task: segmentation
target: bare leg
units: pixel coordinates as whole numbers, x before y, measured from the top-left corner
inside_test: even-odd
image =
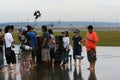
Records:
[[[33,67],[36,66],[35,63],[35,58],[32,58],[32,61]]]
[[[9,63],[8,65],[8,73],[10,73],[11,72],[10,65]]]
[[[2,73],[6,72],[5,71],[3,67],[2,69]]]
[[[25,62],[25,71],[28,71],[29,63],[29,61],[27,59]]]
[[[76,59],[74,59],[74,65],[76,65]]]
[[[52,61],[52,68],[54,68],[54,61]]]
[[[61,61],[60,66],[64,65],[63,64],[63,61]]]
[[[95,62],[90,62],[90,68],[89,66],[88,70],[94,70]]]
[[[30,60],[31,68],[32,69],[34,69],[33,60]]]
[[[81,64],[81,59],[79,59],[79,63],[78,66],[82,65]]]
[[[18,72],[16,69],[16,64],[12,64],[14,65],[14,73],[17,74]]]
[[[92,66],[92,62],[88,62],[90,63],[90,67],[86,68],[89,70],[90,70]]]
[[[65,69],[69,68],[68,67],[68,63],[65,64]]]
[[[20,64],[20,71],[22,71],[23,67],[23,61],[21,61]]]
[[[93,62],[93,69],[95,69],[95,66],[96,62],[97,61]]]

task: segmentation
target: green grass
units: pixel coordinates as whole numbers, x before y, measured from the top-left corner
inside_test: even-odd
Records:
[[[96,44],[99,46],[120,46],[120,31],[97,31],[98,36],[99,38],[99,42]],[[18,44],[18,34],[19,33],[15,32],[13,34],[15,41],[16,39],[16,44]],[[74,34],[73,32],[69,32],[69,34],[70,40],[71,40]],[[86,32],[80,32],[80,35],[84,38],[85,38]],[[61,32],[54,32],[54,35],[59,36],[61,35]],[[42,33],[39,33],[38,31],[38,33],[41,37]],[[71,43],[72,45],[72,40]]]

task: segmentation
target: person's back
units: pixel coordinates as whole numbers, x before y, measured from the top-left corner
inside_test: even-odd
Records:
[[[28,32],[27,35],[29,36],[30,40],[29,46],[30,45],[32,47],[36,47],[37,45],[37,41],[36,34],[33,32]]]
[[[43,33],[42,37],[42,41],[41,44],[42,42],[41,46],[42,52],[41,52],[43,64],[44,69],[48,69],[49,68],[50,58],[50,52],[49,43],[50,35],[47,30],[47,26],[45,25],[43,25],[41,29]]]
[[[49,33],[46,31],[45,33],[44,31],[42,38],[42,43],[45,37],[46,39],[46,41],[44,46],[42,47],[45,48],[49,48],[49,39],[51,38]]]
[[[49,42],[49,47],[54,47],[55,41],[55,37],[52,33],[50,36],[51,38]]]

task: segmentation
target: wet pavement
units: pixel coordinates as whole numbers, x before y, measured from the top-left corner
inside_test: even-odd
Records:
[[[61,68],[58,66],[57,65],[54,69],[44,70],[41,65],[37,65],[37,67],[33,70],[29,70],[28,72],[24,71],[19,72],[19,74],[12,74],[14,73],[8,74],[7,69],[7,67],[5,67],[5,73],[1,73],[0,71],[0,80],[119,80],[120,78],[119,73],[120,75],[120,47],[97,47],[97,60],[96,67],[95,71],[90,71],[86,69],[89,67],[89,63],[88,63],[86,54],[85,49],[85,47],[83,47],[83,50],[82,55],[84,56],[84,60],[83,58],[81,66],[74,66],[73,63],[73,59],[71,63],[69,63],[69,67],[68,69],[62,68]],[[19,70],[19,59],[17,59],[17,70]],[[18,49],[18,45],[15,50],[17,53]]]

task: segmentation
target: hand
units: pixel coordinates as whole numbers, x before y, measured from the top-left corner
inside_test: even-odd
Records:
[[[68,51],[67,47],[66,50],[67,51]]]
[[[72,48],[74,49],[74,45]]]
[[[90,37],[87,37],[87,40],[91,40]]]
[[[36,47],[37,52],[38,51],[38,47]]]
[[[41,47],[42,47],[43,49],[44,45],[43,43]]]

